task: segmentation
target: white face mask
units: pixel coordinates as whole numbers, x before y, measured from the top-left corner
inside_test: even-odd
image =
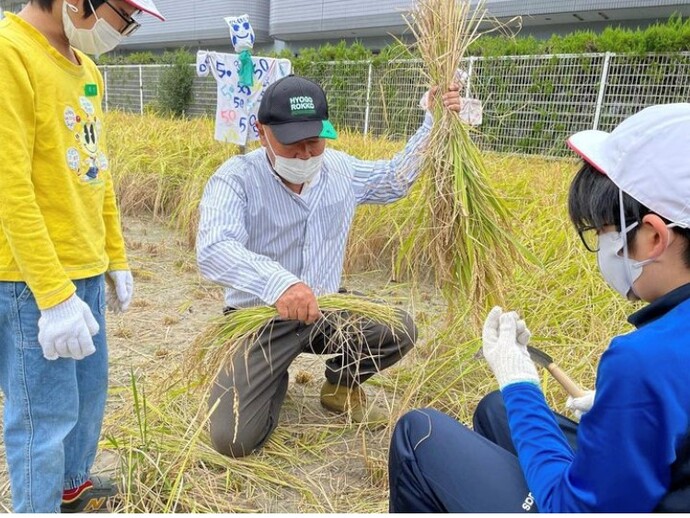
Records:
[[[97,21],[91,29],[77,28],[68,13],[68,8],[74,12],[78,12],[78,9],[70,4],[65,0],[63,0],[63,27],[70,44],[85,53],[97,56],[99,56],[115,48],[123,40],[123,35],[114,28],[104,19],[97,16],[90,1],[91,6]]]
[[[323,152],[322,154],[305,159],[281,157],[274,152],[267,138],[268,147],[274,156],[274,162],[273,166],[278,175],[288,182],[294,184],[300,185],[310,182],[316,174],[320,171],[323,161]]]
[[[598,258],[598,264],[602,275],[607,283],[616,291],[624,297],[631,300],[639,299],[634,293],[633,286],[641,274],[643,266],[654,260],[650,259],[643,261],[632,261],[626,256],[619,255],[621,251],[627,248],[627,233],[638,225],[637,221],[620,232],[612,231],[599,235],[598,240],[599,245]]]
[[[625,224],[623,199],[623,192],[619,189],[620,217],[622,232],[608,232],[599,235],[598,240],[599,245],[598,258],[598,264],[602,275],[607,283],[616,291],[624,297],[630,300],[637,300],[641,299],[634,293],[634,284],[642,274],[644,266],[654,261],[654,259],[649,259],[642,261],[632,261],[628,255],[628,249],[627,234],[640,223],[636,222],[626,227],[622,226]],[[672,228],[678,225],[674,223],[669,223],[666,228]]]

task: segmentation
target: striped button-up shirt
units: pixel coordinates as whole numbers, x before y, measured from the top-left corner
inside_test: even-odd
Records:
[[[300,196],[287,188],[273,170],[264,149],[231,158],[213,175],[206,186],[200,206],[200,220],[197,238],[197,260],[202,276],[226,287],[225,302],[227,306],[239,308],[266,304],[273,305],[288,287],[302,281],[311,288],[317,296],[337,292],[340,286],[346,244],[356,205],[365,203],[386,204],[404,197],[419,173],[419,156],[431,129],[431,116],[427,114],[424,124],[408,142],[403,151],[390,160],[367,161],[358,159],[339,151],[326,149],[321,170],[316,181]]]

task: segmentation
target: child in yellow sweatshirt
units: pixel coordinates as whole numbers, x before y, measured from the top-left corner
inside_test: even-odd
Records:
[[[90,509],[106,499],[91,497],[113,494],[112,485],[90,474],[100,433],[107,391],[107,351],[104,313],[106,305],[113,311],[125,311],[131,302],[133,282],[127,261],[106,146],[101,105],[104,85],[99,71],[85,53],[97,55],[109,51],[140,25],[133,17],[142,10],[163,19],[152,0],[30,0],[17,16],[8,12],[0,23],[0,274],[0,386],[4,394],[4,434],[14,512],[53,512]]]

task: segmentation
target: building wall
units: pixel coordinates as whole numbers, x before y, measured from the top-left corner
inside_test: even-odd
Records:
[[[270,8],[270,33],[275,38],[283,40],[308,39],[317,38],[324,34],[342,37],[380,36],[389,33],[399,34],[406,28],[401,14],[411,6],[410,0],[351,0],[347,1],[335,0],[272,0]]]
[[[661,7],[687,7],[687,2],[679,0],[487,0],[487,6],[493,15],[497,17],[520,15],[536,15],[543,14],[589,12],[624,9],[652,8]]]
[[[270,10],[270,32],[273,37],[290,42],[313,39],[348,38],[366,38],[374,36],[384,36],[390,33],[397,36],[403,33],[407,27],[401,15],[413,6],[413,0],[352,0],[348,1],[334,0],[272,0]],[[570,31],[582,28],[595,28],[600,22],[607,23],[628,22],[638,20],[645,26],[657,19],[666,19],[675,12],[688,16],[690,12],[690,5],[687,1],[675,0],[487,0],[485,5],[492,16],[504,21],[517,16],[522,16],[523,27],[541,27],[534,32],[538,34],[548,33],[548,27],[566,25]]]
[[[189,1],[173,0],[156,0],[156,5],[166,18],[165,23],[149,16],[145,17],[141,28],[130,38],[124,41],[121,47],[128,50],[133,50],[141,48],[186,47],[193,49],[212,46],[216,48],[231,47],[229,29],[223,18],[229,16],[248,14],[256,36],[258,46],[272,42],[269,33],[269,8],[270,0],[193,0]]]
[[[412,7],[412,0],[157,0],[155,1],[168,20],[163,23],[149,16],[143,18],[144,22],[140,30],[120,45],[121,51],[168,49],[186,47],[191,50],[202,48],[225,51],[232,51],[228,28],[223,19],[226,16],[248,14],[257,37],[256,52],[285,48],[296,51],[308,46],[317,46],[328,41],[360,41],[374,49],[380,48],[394,41],[394,37],[405,39],[410,36],[402,15]],[[547,37],[554,33],[565,33],[580,29],[602,30],[608,25],[619,25],[632,28],[646,26],[658,20],[666,20],[673,12],[690,17],[690,1],[674,0],[486,0],[486,6],[492,15],[504,21],[518,15],[522,16],[522,29],[520,34]],[[17,10],[25,0],[0,0],[0,9]]]

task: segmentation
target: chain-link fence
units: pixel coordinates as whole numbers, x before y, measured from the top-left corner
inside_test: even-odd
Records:
[[[481,99],[484,105],[484,120],[477,137],[482,147],[496,151],[556,155],[565,153],[564,140],[570,133],[585,129],[610,130],[628,116],[647,106],[660,103],[685,102],[690,99],[690,53],[667,55],[620,55],[602,54],[528,56],[465,59],[462,66],[469,74],[466,95]],[[320,82],[328,94],[331,120],[337,127],[378,135],[407,137],[415,131],[423,118],[418,103],[425,90],[421,61],[392,61],[384,64],[369,62],[317,62],[295,72]],[[106,83],[106,108],[142,113],[157,99],[161,66],[102,66]],[[214,115],[216,103],[216,83],[212,77],[195,79],[193,102],[189,110],[190,115]]]

